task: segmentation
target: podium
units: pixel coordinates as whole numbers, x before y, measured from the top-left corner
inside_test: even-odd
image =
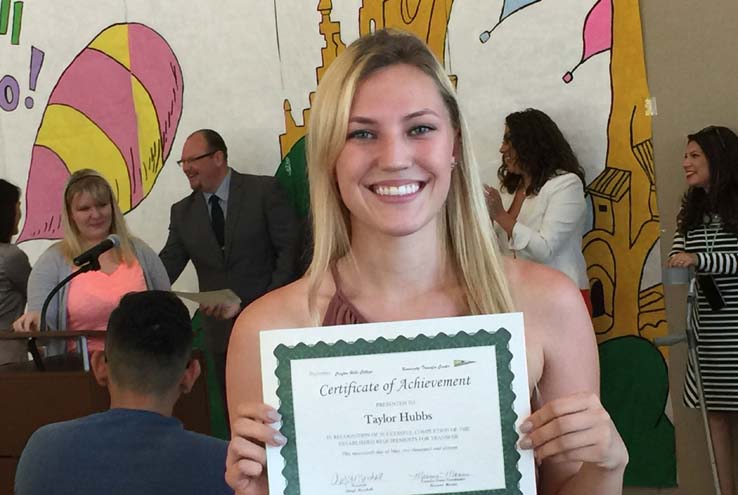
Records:
[[[92,372],[84,370],[86,357],[75,353],[42,358],[44,371],[39,371],[33,361],[0,366],[0,493],[12,493],[16,467],[24,446],[32,433],[43,425],[77,418],[109,409],[110,400],[107,389],[98,385]],[[196,350],[194,357],[199,360],[203,373],[188,394],[181,396],[174,409],[173,415],[183,423],[185,429],[210,435],[210,417],[209,402],[207,397],[204,356]],[[51,331],[22,333],[0,332],[0,345],[7,341],[29,340],[42,341],[61,339],[80,339],[83,343],[87,336],[104,336],[102,331],[66,332]],[[86,349],[86,344],[77,347]]]

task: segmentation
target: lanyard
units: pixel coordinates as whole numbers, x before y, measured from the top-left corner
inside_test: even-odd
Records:
[[[711,241],[708,237],[708,223],[703,224],[704,237],[705,241],[705,249],[707,253],[712,253],[716,241],[721,229],[721,225],[719,221],[713,216],[711,216],[709,225],[712,226],[714,222],[716,225]]]

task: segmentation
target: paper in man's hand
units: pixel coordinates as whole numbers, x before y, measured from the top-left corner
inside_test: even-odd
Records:
[[[230,289],[223,289],[219,290],[202,292],[189,292],[173,291],[174,294],[181,298],[189,300],[205,306],[215,306],[221,304],[240,304],[241,301],[237,294]]]

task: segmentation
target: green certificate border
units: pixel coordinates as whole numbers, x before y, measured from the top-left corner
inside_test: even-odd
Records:
[[[285,495],[300,495],[294,410],[291,375],[291,364],[292,360],[353,356],[488,346],[495,346],[499,400],[501,416],[501,434],[506,488],[471,492],[444,492],[435,495],[522,495],[519,485],[521,475],[516,466],[520,457],[516,449],[518,435],[514,427],[517,416],[513,408],[515,397],[512,387],[514,375],[510,368],[513,355],[509,350],[510,332],[504,328],[492,333],[482,329],[472,334],[461,332],[451,336],[443,333],[430,337],[421,334],[413,338],[399,336],[391,340],[381,337],[373,341],[358,339],[350,344],[341,339],[333,344],[319,342],[314,345],[298,344],[292,348],[281,343],[273,350],[278,363],[275,372],[279,385],[276,392],[280,402],[279,411],[282,417],[281,433],[289,440],[281,450],[285,465],[282,473],[286,480]]]

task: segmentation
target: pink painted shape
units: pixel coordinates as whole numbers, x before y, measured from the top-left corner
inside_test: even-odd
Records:
[[[162,159],[166,160],[171,149],[182,112],[183,84],[181,68],[171,48],[163,37],[145,25],[131,22],[129,29],[130,62],[132,71],[149,93],[156,109],[162,141]]]
[[[86,48],[78,55],[61,76],[49,99],[49,104],[55,103],[68,105],[82,112],[104,132],[118,148],[126,163],[131,184],[131,203],[134,207],[142,200],[143,194],[140,177],[140,157],[138,139],[138,128],[136,119],[131,86],[131,76],[128,70],[106,54],[94,49]],[[84,146],[84,142],[81,138],[77,145]]]
[[[59,157],[51,150],[45,147],[34,145],[32,152],[30,171],[25,194],[26,209],[24,226],[18,239],[19,242],[35,239],[58,239],[62,238],[61,216],[62,198],[64,186],[70,176],[68,169]]]
[[[583,35],[584,43],[582,62],[586,60],[593,55],[612,48],[612,0],[599,0],[592,8],[588,14],[585,22]]]

